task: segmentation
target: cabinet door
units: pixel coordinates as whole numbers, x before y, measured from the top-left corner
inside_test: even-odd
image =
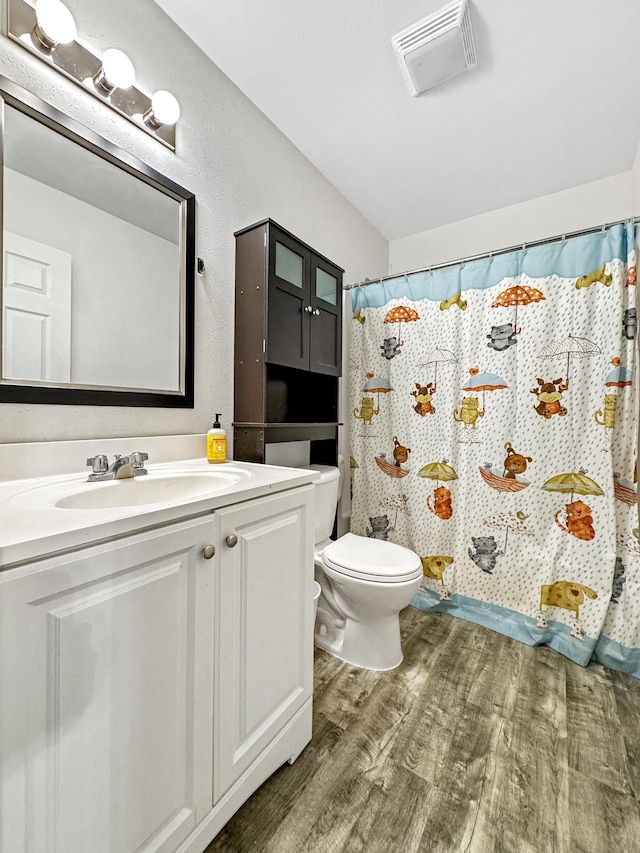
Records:
[[[309,369],[314,372],[337,376],[341,375],[342,341],[341,323],[342,307],[342,274],[340,270],[321,258],[312,254],[310,268],[311,294],[310,334],[309,343]]]
[[[249,502],[220,511],[220,549],[216,652],[216,715],[214,792],[217,801],[312,695],[313,638],[313,487],[303,487],[287,493]]]
[[[0,575],[0,755],[0,850],[4,853],[172,853],[211,808],[214,562],[201,556],[214,527],[209,517],[77,552]]]
[[[268,268],[268,322],[266,362],[302,369],[309,369],[309,341],[308,337],[310,316],[309,273],[310,253],[295,240],[271,225],[268,230],[269,251]]]

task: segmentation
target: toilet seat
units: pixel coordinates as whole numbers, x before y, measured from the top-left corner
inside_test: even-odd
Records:
[[[340,574],[366,581],[373,581],[379,583],[399,583],[413,580],[422,575],[422,565],[420,559],[414,552],[397,544],[347,533],[336,541],[326,546],[320,553],[321,560],[327,567]]]

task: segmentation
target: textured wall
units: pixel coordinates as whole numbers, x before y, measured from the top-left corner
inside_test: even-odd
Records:
[[[100,4],[92,0],[66,0],[76,19],[81,39],[98,51],[115,45],[129,54],[137,68],[139,86],[149,92],[164,87],[175,93],[182,107],[176,155],[1,35],[0,72],[195,193],[197,198],[197,254],[205,259],[207,275],[196,281],[196,405],[194,410],[52,406],[8,404],[0,405],[0,442],[136,435],[194,433],[207,430],[213,411],[223,411],[223,425],[230,430],[233,407],[233,319],[234,231],[268,215],[345,268],[347,282],[375,276],[388,269],[388,243],[225,76],[212,64],[151,0],[114,0]]]
[[[405,271],[523,243],[626,218],[632,215],[632,184],[630,171],[559,192],[543,196],[391,242],[390,247],[390,264],[393,272]]]
[[[631,174],[632,188],[632,200],[634,217],[640,215],[640,147],[639,145],[635,159]]]

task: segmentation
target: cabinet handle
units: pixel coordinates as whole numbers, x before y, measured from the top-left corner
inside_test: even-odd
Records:
[[[311,305],[307,305],[309,306],[305,306],[304,311],[307,313],[313,313],[313,309]]]
[[[226,540],[227,547],[232,548],[236,546],[238,541],[238,538],[236,534],[232,534],[228,536],[227,536],[225,542]]]
[[[315,308],[317,309],[313,310],[313,314],[316,316],[319,316],[320,314],[320,310],[319,308]]]
[[[204,547],[202,553],[203,558],[208,560],[212,558],[215,554],[215,546],[210,544]]]

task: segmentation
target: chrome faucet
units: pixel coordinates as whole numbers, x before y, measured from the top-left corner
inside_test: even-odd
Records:
[[[134,452],[127,456],[116,454],[113,463],[109,465],[107,456],[102,454],[87,459],[86,466],[91,466],[92,470],[87,479],[91,482],[129,478],[147,474],[148,470],[144,467],[144,463],[148,458],[148,454],[143,452]]]

